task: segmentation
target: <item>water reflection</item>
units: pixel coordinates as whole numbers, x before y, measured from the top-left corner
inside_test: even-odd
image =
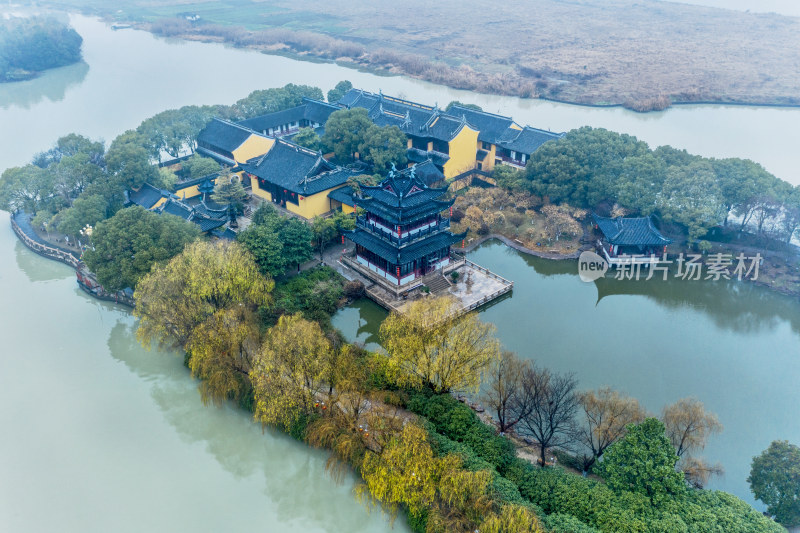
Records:
[[[18,240],[14,237],[16,241],[14,245],[14,253],[17,265],[22,270],[31,282],[44,282],[62,280],[70,277],[74,277],[74,270],[68,266],[51,260],[43,260]],[[0,224],[4,223],[8,224],[8,216],[3,216]]]
[[[36,78],[30,80],[7,83],[0,83],[0,109],[7,109],[13,107],[19,107],[27,110],[46,100],[52,102],[58,102],[63,100],[69,88],[81,84],[89,73],[89,65],[82,61],[74,64],[46,71]]]
[[[721,280],[716,282],[654,279],[647,281],[616,280],[612,276],[594,281],[597,288],[597,306],[601,305],[603,299],[616,296],[643,296],[662,307],[675,310],[690,309],[708,316],[718,329],[742,333],[754,333],[773,330],[782,322],[788,322],[793,332],[800,333],[800,315],[798,311],[796,299],[770,291],[751,282],[725,281]]]
[[[616,296],[642,296],[662,307],[671,310],[690,310],[707,315],[718,329],[744,333],[754,333],[772,330],[783,321],[789,322],[793,332],[800,333],[800,312],[796,298],[789,297],[750,282],[740,282],[733,280],[707,281],[689,281],[674,278],[672,272],[666,281],[656,275],[652,280],[616,280],[613,272],[594,282],[597,292],[595,307],[602,308],[603,300]],[[542,279],[564,276],[563,284],[558,284],[561,298],[577,298],[582,306],[590,303],[580,296],[582,284],[573,284],[577,279],[577,262],[570,260],[553,261],[522,253],[508,247],[493,239],[475,249],[470,257],[477,262],[495,270],[500,275],[515,281],[515,287],[537,290],[541,288],[528,269],[520,267],[520,259]],[[646,278],[647,272],[643,271],[642,277]]]
[[[373,350],[380,349],[379,342],[379,333],[380,325],[388,313],[369,298],[361,298],[343,309],[339,310],[333,318],[333,325],[344,332],[347,338],[352,342],[358,342],[363,344],[369,349]]]
[[[350,475],[342,485],[336,485],[324,470],[327,453],[301,444],[282,433],[269,429],[262,431],[246,412],[229,405],[222,408],[204,407],[201,403],[196,381],[190,378],[180,355],[162,350],[145,351],[136,342],[134,324],[129,318],[122,318],[111,328],[108,341],[109,353],[138,376],[152,383],[151,396],[163,414],[165,419],[187,445],[201,444],[217,463],[238,479],[257,479],[265,496],[276,505],[275,514],[282,523],[309,522],[332,531],[386,531],[386,521],[379,515],[358,517],[364,512],[354,500],[351,491],[355,478]],[[400,525],[398,531],[405,531],[404,526]]]

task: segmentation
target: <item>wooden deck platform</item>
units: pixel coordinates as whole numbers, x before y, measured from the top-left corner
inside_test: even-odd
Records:
[[[463,314],[476,309],[510,292],[514,283],[462,257],[454,257],[454,261],[445,268],[401,286],[393,285],[386,280],[380,278],[348,256],[343,256],[338,263],[350,272],[348,277],[365,281],[365,292],[368,297],[389,311],[403,312],[406,307],[419,298],[426,297],[422,290],[422,286],[437,288],[431,292],[438,296],[451,295],[457,303],[456,313]],[[455,284],[450,280],[453,271],[458,272],[458,280]]]

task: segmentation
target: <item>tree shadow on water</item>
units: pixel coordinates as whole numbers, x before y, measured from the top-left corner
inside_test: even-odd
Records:
[[[28,109],[44,101],[57,102],[63,100],[69,88],[81,84],[87,76],[90,66],[86,63],[81,61],[74,64],[49,70],[30,80],[4,83],[0,83],[0,109],[6,109],[14,107],[20,107],[24,109]]]
[[[113,326],[108,339],[108,346],[112,356],[149,384],[151,397],[180,439],[188,445],[202,444],[204,449],[216,462],[237,479],[256,478],[263,489],[263,493],[275,506],[277,518],[284,523],[300,521],[314,529],[337,531],[385,531],[389,528],[379,515],[356,517],[363,510],[351,494],[354,476],[349,476],[342,485],[337,485],[325,471],[327,452],[314,449],[276,430],[268,428],[263,431],[253,420],[249,413],[232,404],[221,407],[203,405],[197,388],[198,382],[190,377],[189,372],[183,364],[183,355],[175,351],[153,348],[150,352],[141,347],[135,338],[135,322],[123,319]]]

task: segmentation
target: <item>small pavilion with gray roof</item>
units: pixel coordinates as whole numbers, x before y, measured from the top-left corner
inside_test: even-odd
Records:
[[[596,229],[602,234],[602,239],[598,242],[610,263],[615,258],[622,256],[629,257],[649,257],[653,256],[660,257],[666,252],[666,246],[673,241],[666,237],[654,226],[650,217],[627,218],[623,217],[610,218],[592,214]]]

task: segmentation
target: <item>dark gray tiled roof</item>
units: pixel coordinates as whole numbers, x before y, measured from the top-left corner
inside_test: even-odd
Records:
[[[512,118],[467,108],[458,105],[454,105],[450,108],[449,113],[458,117],[465,116],[467,121],[479,130],[478,140],[495,144],[499,141],[501,137],[510,127],[514,122]]]
[[[342,108],[337,105],[307,98],[304,98],[306,106],[304,117],[308,120],[316,122],[324,125],[332,113]]]
[[[369,118],[378,126],[397,126],[408,135],[445,141],[452,140],[468,122],[464,117],[450,115],[437,108],[381,94],[370,93],[352,88],[337,103],[349,108],[360,107],[367,109]]]
[[[198,225],[202,232],[207,232],[224,226],[227,221],[227,215],[223,213],[211,212],[193,207],[183,202],[174,199],[170,199],[157,210],[162,214],[167,214],[177,216]]]
[[[275,185],[301,195],[309,195],[318,193],[345,183],[350,177],[358,174],[358,172],[333,165],[324,159],[321,154],[281,139],[278,139],[268,153],[258,158],[254,158],[242,165],[243,169],[250,174]]]
[[[449,246],[463,239],[466,234],[454,234],[444,231],[419,240],[398,248],[364,230],[358,228],[351,232],[345,233],[345,236],[353,242],[366,248],[391,263],[397,265],[402,265],[441,249]]]
[[[219,229],[215,229],[210,232],[212,236],[222,239],[229,240],[235,240],[238,234],[226,227],[224,230]]]
[[[412,167],[397,171],[391,171],[388,176],[377,186],[361,186],[362,194],[390,207],[411,207],[426,203],[442,196],[448,188],[429,188],[425,182],[416,175],[416,168]]]
[[[279,126],[299,121],[304,118],[305,108],[304,104],[299,106],[263,115],[241,121],[239,124],[248,128],[258,131],[267,131],[271,128],[279,127]]]
[[[363,198],[354,198],[354,204],[376,214],[388,222],[398,224],[410,223],[423,217],[445,210],[453,204],[454,200],[444,201],[437,200],[446,192],[447,188],[430,188],[422,177],[416,174],[418,168],[414,166],[400,171],[390,171],[389,176],[376,186],[361,186]],[[424,167],[423,170],[427,172],[430,168]]]
[[[592,216],[599,228],[610,244],[626,246],[634,245],[643,246],[663,246],[671,243],[672,240],[663,236],[653,225],[650,217],[632,218],[622,218],[624,217],[611,218],[601,217],[593,213]]]
[[[446,179],[444,175],[430,159],[414,165],[415,175],[419,178],[429,187],[441,182]]]
[[[194,217],[191,221],[198,225],[202,232],[208,232],[215,229],[219,228],[225,225],[228,219],[216,219],[201,217]]]
[[[435,200],[428,203],[406,208],[392,208],[371,199],[354,198],[354,203],[358,206],[376,214],[388,222],[394,224],[408,224],[421,219],[430,215],[444,211],[453,205],[454,199],[447,201],[443,201]]]
[[[171,196],[169,192],[158,189],[147,183],[145,183],[137,190],[128,192],[128,199],[130,203],[138,205],[146,209],[150,209],[162,198]]]
[[[332,191],[328,195],[328,197],[341,203],[345,205],[351,206],[351,207],[355,205],[353,199],[353,192],[352,187],[348,186],[341,187]]]
[[[204,129],[200,131],[197,138],[198,144],[202,143],[209,149],[213,151],[217,148],[222,152],[232,153],[237,148],[254,132],[250,129],[235,123],[217,118],[213,118]]]
[[[169,199],[160,209],[160,212],[177,216],[186,220],[190,220],[192,215],[192,209],[187,205],[182,202],[173,199]]]
[[[259,116],[239,122],[239,124],[257,131],[269,131],[269,129],[292,123],[299,122],[304,119],[321,124],[325,124],[330,115],[335,111],[341,109],[339,106],[316,100],[304,98],[303,103],[299,106]]]
[[[497,146],[520,153],[529,155],[536,151],[542,144],[551,140],[555,140],[564,136],[564,133],[555,133],[526,126],[521,130],[509,129],[502,137]]]
[[[199,185],[206,181],[215,180],[219,175],[219,171],[208,175],[188,180],[180,181],[175,184],[175,189],[178,190],[184,189],[195,185]]]

